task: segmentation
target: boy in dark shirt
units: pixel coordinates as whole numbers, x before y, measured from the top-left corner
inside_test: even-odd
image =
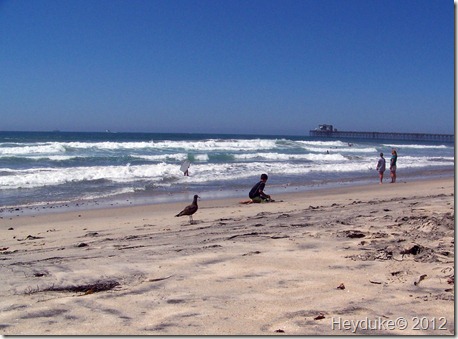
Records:
[[[264,193],[265,184],[268,179],[268,178],[267,174],[262,174],[259,182],[253,186],[249,193],[250,200],[239,202],[244,204],[257,203],[268,202],[275,201],[271,199],[270,195]]]

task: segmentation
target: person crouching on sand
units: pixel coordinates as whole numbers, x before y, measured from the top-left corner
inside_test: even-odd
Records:
[[[268,179],[268,178],[267,174],[262,174],[260,178],[260,181],[253,186],[249,193],[250,200],[245,201],[241,201],[240,203],[245,204],[256,203],[271,202],[275,201],[274,200],[270,198],[272,197],[264,192],[265,185]]]
[[[380,153],[380,157],[377,163],[376,170],[378,171],[380,179],[380,184],[382,184],[383,180],[384,172],[386,169],[386,162],[384,156],[383,158],[383,153]]]

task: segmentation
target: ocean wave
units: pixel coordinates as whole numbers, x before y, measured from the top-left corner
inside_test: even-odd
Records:
[[[156,162],[159,161],[166,161],[164,162],[170,161],[174,162],[179,161],[183,161],[187,159],[189,154],[185,153],[177,153],[175,154],[168,154],[148,155],[132,155],[132,158],[136,159],[140,159],[150,161]]]
[[[48,186],[56,186],[69,183],[77,184],[92,181],[105,180],[115,183],[130,183],[141,180],[147,180],[154,183],[161,184],[179,181],[186,182],[210,182],[216,180],[234,180],[255,175],[261,172],[269,171],[277,173],[306,173],[313,168],[300,164],[291,164],[278,162],[264,163],[255,162],[245,163],[227,163],[205,164],[193,163],[190,169],[192,176],[188,178],[184,177],[177,164],[168,164],[163,162],[158,164],[140,165],[102,166],[64,168],[38,168],[22,170],[4,170],[8,175],[0,176],[0,189],[29,188]],[[319,171],[326,167],[338,171],[340,167],[333,164],[322,167],[315,165],[314,169]],[[361,167],[352,164],[346,167],[351,171]]]
[[[265,150],[277,148],[276,139],[237,139],[231,140],[209,139],[208,140],[196,141],[191,140],[179,141],[170,140],[162,141],[120,142],[112,142],[108,141],[102,142],[53,142],[41,144],[37,143],[32,145],[18,144],[10,145],[7,147],[0,145],[0,157],[5,156],[17,156],[32,157],[38,155],[72,155],[82,151],[85,154],[92,152],[105,151],[155,152],[168,151],[170,153],[189,152],[217,152],[228,151],[226,152]]]
[[[171,163],[165,161],[148,164],[133,164],[129,163],[120,165],[61,167],[48,167],[23,169],[1,168],[0,189],[29,188],[47,186],[56,186],[68,183],[76,184],[88,181],[106,180],[115,183],[133,183],[137,181],[147,181],[157,184],[163,184],[192,182],[197,183],[212,182],[216,180],[235,180],[248,177],[256,176],[263,172],[270,172],[279,175],[300,175],[315,172],[338,173],[364,171],[375,168],[377,157],[366,157],[352,158],[337,154],[279,154],[270,152],[264,153],[260,152],[254,154],[246,153],[234,155],[236,162],[221,162],[215,163],[209,162],[208,154],[193,155],[195,158],[190,167],[191,177],[183,177],[183,173],[179,169],[179,162]],[[454,165],[454,157],[420,157],[406,156],[398,158],[398,167],[401,172],[403,168],[427,168]]]
[[[322,148],[339,147],[343,147],[348,146],[348,143],[343,142],[338,140],[333,140],[329,141],[297,141],[297,143],[302,145],[306,147],[315,146],[321,147]]]
[[[65,153],[66,150],[64,145],[60,143],[49,143],[45,144],[32,144],[34,145],[15,144],[14,146],[4,147],[0,147],[0,157],[7,156],[25,156],[27,155],[34,156],[37,154],[50,154],[54,155],[61,154]]]
[[[116,150],[140,150],[144,149],[157,150],[185,150],[214,151],[223,150],[230,151],[247,150],[266,149],[275,148],[276,143],[276,139],[231,139],[227,140],[221,139],[210,139],[206,140],[185,140],[181,141],[171,140],[140,142],[78,142],[64,143],[63,146],[73,149],[87,149]]]
[[[30,188],[48,186],[55,186],[68,183],[80,183],[86,181],[108,180],[114,182],[130,182],[141,179],[161,180],[169,174],[179,175],[179,170],[176,165],[160,163],[153,165],[147,165],[131,166],[130,164],[121,166],[99,166],[85,167],[63,168],[38,168],[22,170],[9,170],[10,175],[4,177],[0,177],[0,189],[25,188]]]
[[[452,146],[442,145],[444,144],[438,145],[434,145],[416,144],[383,144],[383,146],[384,146],[391,149],[408,149],[406,148],[415,149],[446,149],[451,147]]]
[[[337,153],[335,154],[310,154],[312,153],[304,154],[295,154],[275,153],[271,152],[269,153],[251,153],[235,154],[234,157],[235,160],[251,161],[257,160],[268,161],[288,161],[292,160],[313,161],[343,161],[348,160],[342,155]]]
[[[0,144],[0,189],[3,193],[0,199],[0,204],[25,201],[65,200],[74,198],[108,196],[122,192],[142,192],[151,197],[156,191],[167,192],[182,192],[189,189],[197,191],[230,189],[251,186],[261,173],[269,174],[269,184],[281,185],[290,182],[308,182],[334,180],[343,180],[354,177],[376,177],[375,167],[380,151],[386,152],[388,165],[391,146],[399,149],[398,168],[400,176],[409,171],[449,168],[454,167],[454,145],[449,146],[398,142],[393,145],[382,144],[378,141],[356,142],[352,144],[338,140],[310,140],[296,137],[288,138],[278,137],[260,138],[252,136],[237,138],[216,136],[208,138],[184,135],[130,135],[100,134],[95,136],[77,133],[65,138],[58,134],[50,134],[44,139],[21,136],[22,143],[9,140]],[[180,170],[180,164],[185,160],[191,160],[188,178]]]

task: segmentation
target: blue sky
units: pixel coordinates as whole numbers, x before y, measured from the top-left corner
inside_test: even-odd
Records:
[[[0,130],[119,131],[213,133],[240,133],[305,135],[319,124],[328,123],[342,130],[447,133],[454,133],[454,2],[450,0],[118,0],[0,0]]]

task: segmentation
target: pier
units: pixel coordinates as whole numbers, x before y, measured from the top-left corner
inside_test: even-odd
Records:
[[[420,141],[428,141],[439,142],[454,143],[455,139],[454,134],[439,134],[417,133],[406,133],[384,132],[369,132],[347,131],[339,131],[331,125],[320,125],[316,130],[311,130],[309,135],[313,137],[338,138],[353,138],[364,139],[397,140]]]

